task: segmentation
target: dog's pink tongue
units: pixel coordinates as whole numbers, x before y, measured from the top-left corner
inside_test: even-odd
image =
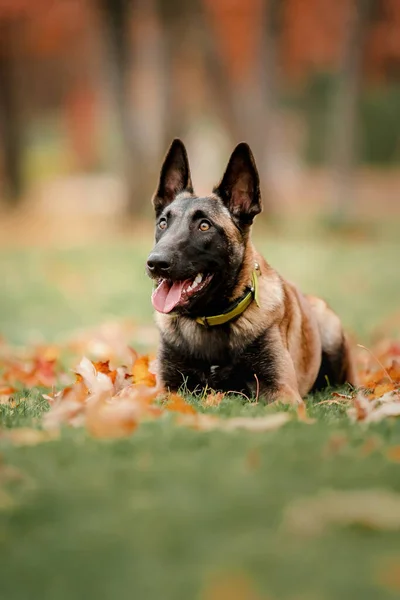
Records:
[[[187,281],[179,281],[175,282],[171,285],[165,280],[163,280],[152,294],[152,303],[154,308],[159,312],[164,313],[168,313],[172,311],[174,307],[178,304],[181,298],[184,286]]]

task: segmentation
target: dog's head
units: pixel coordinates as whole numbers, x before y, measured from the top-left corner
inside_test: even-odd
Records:
[[[261,205],[259,177],[251,150],[246,143],[240,143],[233,152],[221,181],[209,196],[199,197],[194,193],[186,149],[181,140],[175,139],[167,153],[161,170],[159,184],[153,200],[156,217],[155,245],[147,260],[147,274],[156,281],[157,287],[152,296],[153,305],[158,312],[168,313],[174,310],[185,313],[206,311],[207,307],[221,303],[232,292],[242,264],[251,225],[255,216],[261,212]]]

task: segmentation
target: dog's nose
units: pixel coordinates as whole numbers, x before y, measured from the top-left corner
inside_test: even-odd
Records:
[[[150,272],[155,273],[159,273],[165,275],[167,275],[171,267],[171,261],[165,255],[159,254],[151,254],[147,261],[147,266]]]

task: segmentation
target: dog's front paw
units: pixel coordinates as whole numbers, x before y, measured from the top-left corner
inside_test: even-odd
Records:
[[[273,403],[279,403],[288,404],[295,407],[304,404],[304,402],[298,391],[290,387],[289,385],[283,384],[278,389],[274,394],[274,398]]]

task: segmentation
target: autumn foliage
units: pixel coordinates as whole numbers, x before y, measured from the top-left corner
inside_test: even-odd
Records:
[[[14,406],[17,391],[22,389],[45,388],[42,395],[49,405],[49,410],[43,414],[41,425],[45,434],[13,434],[17,440],[25,439],[28,444],[34,440],[51,439],[58,434],[62,426],[85,427],[90,435],[100,438],[117,438],[132,435],[144,421],[164,418],[169,414],[178,424],[199,430],[219,429],[229,431],[236,429],[247,429],[253,431],[267,431],[280,428],[293,418],[308,425],[316,423],[316,419],[309,418],[305,404],[295,412],[278,412],[261,417],[241,417],[222,419],[214,414],[204,414],[203,409],[216,409],[225,398],[224,394],[205,389],[198,401],[191,403],[180,393],[169,394],[162,387],[157,376],[157,361],[153,356],[140,355],[129,347],[123,348],[124,364],[119,364],[115,354],[116,338],[114,334],[109,350],[111,360],[93,360],[83,357],[71,373],[61,367],[60,358],[63,348],[56,346],[38,347],[29,354],[17,355],[3,342],[1,346],[0,404]],[[360,388],[342,393],[333,390],[329,399],[320,403],[344,405],[353,421],[369,423],[379,421],[385,418],[400,416],[400,342],[384,342],[372,350],[359,345],[357,352]],[[258,403],[262,400],[248,398],[248,402]],[[119,341],[117,345],[120,352],[123,345]],[[103,357],[105,348],[103,343],[102,349]]]

